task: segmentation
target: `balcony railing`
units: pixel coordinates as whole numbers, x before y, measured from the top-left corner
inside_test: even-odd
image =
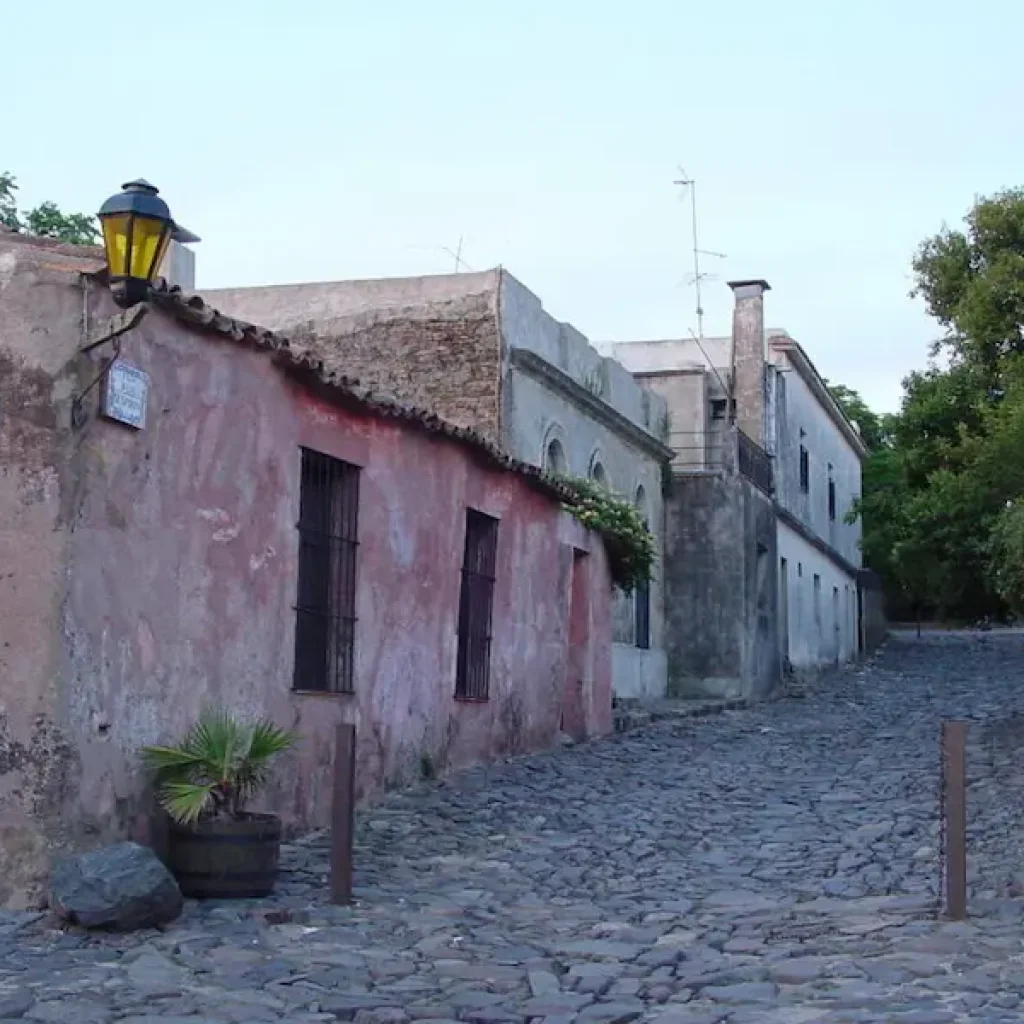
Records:
[[[706,471],[737,471],[757,487],[769,495],[774,494],[774,483],[772,459],[759,445],[740,430],[723,426],[723,429],[698,432],[672,431],[668,442],[675,454],[672,464],[672,472],[685,474]]]
[[[766,494],[770,495],[774,493],[773,467],[771,457],[753,440],[746,435],[743,431],[737,430],[737,466],[740,473]]]

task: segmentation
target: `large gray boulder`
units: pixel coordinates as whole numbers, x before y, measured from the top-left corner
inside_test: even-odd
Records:
[[[56,862],[50,873],[51,906],[59,916],[82,927],[128,930],[157,926],[174,920],[181,912],[183,899],[173,876],[151,850],[131,842],[122,842],[87,854],[69,857]]]

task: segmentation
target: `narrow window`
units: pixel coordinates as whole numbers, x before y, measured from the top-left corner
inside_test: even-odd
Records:
[[[807,448],[801,443],[799,451],[799,467],[800,489],[803,493],[808,493],[809,489],[809,454]]]
[[[651,597],[650,592],[650,580],[645,580],[635,587],[634,596],[634,643],[637,648],[646,650],[650,649],[651,641],[650,616]],[[643,518],[645,527],[649,527],[648,519],[646,513],[646,492],[642,485],[637,488],[634,503],[635,507]]]
[[[828,511],[830,521],[835,521],[836,517],[836,491],[834,479],[829,479],[828,484]]]
[[[467,509],[466,533],[459,608],[456,689],[456,698],[472,700],[486,700],[488,696],[493,601],[496,567],[498,520],[471,509]]]
[[[813,579],[814,611],[814,618],[815,624],[820,633],[822,622],[821,595],[821,578],[819,574],[814,574]]]
[[[301,465],[298,581],[296,610],[294,689],[305,691],[352,693],[354,689],[355,599],[359,472],[357,467],[303,447]]]

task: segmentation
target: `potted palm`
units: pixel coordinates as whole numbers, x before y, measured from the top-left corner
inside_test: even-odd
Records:
[[[223,711],[205,712],[177,745],[145,747],[140,753],[155,777],[159,802],[169,816],[168,863],[184,895],[202,898],[239,898],[268,896],[275,885],[280,850],[281,822],[276,816],[245,811],[245,803],[269,781],[271,760],[294,745],[297,735],[281,729],[266,719],[244,724]]]

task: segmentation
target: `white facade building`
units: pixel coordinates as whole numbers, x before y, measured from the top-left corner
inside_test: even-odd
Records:
[[[765,281],[736,283],[737,309],[732,337],[613,343],[608,347],[612,355],[668,402],[675,473],[713,472],[721,467],[722,433],[733,421],[772,457],[776,519],[779,651],[784,662],[799,670],[852,659],[860,649],[859,593],[861,522],[846,517],[861,493],[861,460],[867,453],[857,429],[845,416],[802,347],[783,330],[764,330],[763,299]]]

